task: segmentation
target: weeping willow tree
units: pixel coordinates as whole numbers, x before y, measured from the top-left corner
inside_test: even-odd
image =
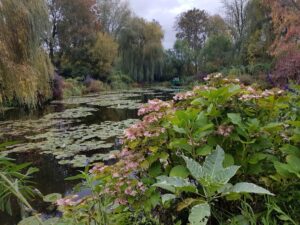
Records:
[[[0,103],[5,104],[12,104],[24,106],[33,107],[51,97],[51,84],[53,69],[50,61],[42,46],[43,41],[47,35],[48,23],[48,19],[47,8],[44,0],[0,0],[0,89]]]
[[[120,34],[119,41],[121,56],[121,65],[123,72],[130,75],[132,79],[138,82],[152,82],[160,79],[162,75],[163,53],[162,41],[163,35],[162,29],[158,23],[154,21],[152,22],[147,22],[140,18],[132,18],[122,30]]]

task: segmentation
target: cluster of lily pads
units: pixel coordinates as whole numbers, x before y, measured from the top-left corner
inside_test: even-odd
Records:
[[[11,153],[19,153],[31,151],[38,151],[42,154],[51,154],[63,165],[68,164],[74,167],[83,167],[89,163],[109,160],[116,151],[117,146],[115,142],[122,137],[124,129],[128,128],[137,122],[137,119],[129,119],[121,121],[105,121],[101,123],[94,123],[90,125],[85,124],[81,121],[95,113],[99,114],[100,107],[115,109],[136,109],[143,103],[143,95],[152,96],[158,92],[148,89],[135,89],[122,92],[108,92],[95,95],[91,95],[79,97],[72,97],[59,101],[52,102],[52,104],[60,104],[68,108],[61,112],[56,112],[48,114],[39,119],[33,120],[24,120],[0,122],[0,143],[8,140],[13,144],[3,146],[1,150],[1,155],[8,155]],[[16,140],[18,142],[11,142]]]

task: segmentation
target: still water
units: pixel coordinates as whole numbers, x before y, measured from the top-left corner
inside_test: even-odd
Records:
[[[111,151],[117,151],[120,147],[118,140],[122,135],[124,129],[133,124],[139,119],[137,115],[138,108],[142,103],[146,103],[149,99],[158,98],[164,100],[170,99],[177,90],[164,88],[157,88],[153,89],[136,89],[119,92],[107,92],[96,95],[91,95],[78,97],[74,97],[60,101],[54,101],[42,110],[35,110],[30,112],[14,109],[12,109],[0,114],[0,146],[4,143],[11,143],[4,147],[0,148],[0,156],[5,156],[15,159],[17,163],[31,162],[33,166],[40,170],[32,178],[34,185],[42,194],[46,195],[52,193],[61,193],[64,195],[70,194],[75,182],[65,181],[66,178],[74,175],[87,164],[106,160]],[[6,214],[0,213],[0,225],[16,225],[21,218],[16,202],[12,217]],[[33,207],[42,212],[46,212],[45,206],[40,202],[32,202]]]

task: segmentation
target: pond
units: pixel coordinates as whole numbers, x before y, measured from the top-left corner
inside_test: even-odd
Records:
[[[59,101],[54,101],[42,110],[36,110],[29,113],[24,111],[13,109],[4,112],[0,114],[0,154],[15,159],[17,163],[31,162],[33,166],[39,168],[39,172],[34,175],[33,180],[35,187],[45,195],[51,193],[69,194],[75,184],[64,179],[74,175],[88,164],[103,161],[109,162],[112,158],[112,153],[117,152],[120,147],[119,139],[122,137],[124,129],[130,126],[138,121],[137,111],[140,105],[146,102],[150,99],[157,98],[164,100],[170,99],[177,91],[176,89],[161,88],[157,88],[147,89],[135,89],[123,91],[117,91],[105,92],[98,94],[69,98]],[[15,210],[14,215],[10,216],[4,214],[0,214],[0,225],[9,225],[16,224],[21,219],[18,210]],[[35,207],[39,207],[38,203],[33,203]]]

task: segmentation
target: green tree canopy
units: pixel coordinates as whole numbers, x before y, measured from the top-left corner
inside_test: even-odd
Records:
[[[53,73],[50,61],[41,46],[46,38],[48,27],[48,18],[47,9],[44,1],[38,0],[23,1],[13,0],[2,0],[0,6],[0,94],[0,102],[9,103],[16,103],[21,105],[34,106],[38,103],[51,97],[51,78]]]
[[[148,22],[143,19],[135,17],[128,21],[127,25],[122,30],[120,34],[119,40],[121,59],[121,67],[124,72],[132,77],[134,81],[141,82],[151,82],[161,77],[161,70],[163,55],[163,50],[162,43],[163,33],[161,27],[156,21]]]

